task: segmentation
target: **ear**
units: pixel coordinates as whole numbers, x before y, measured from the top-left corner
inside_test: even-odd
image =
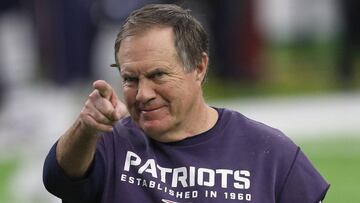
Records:
[[[202,84],[205,78],[207,72],[208,66],[208,62],[209,60],[208,55],[204,52],[203,51],[200,63],[198,64],[195,71],[196,73],[196,80],[200,82],[200,84]]]

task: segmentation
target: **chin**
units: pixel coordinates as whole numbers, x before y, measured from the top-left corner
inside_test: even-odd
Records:
[[[165,142],[169,142],[167,136],[168,136],[166,132],[168,131],[168,129],[164,124],[163,122],[156,122],[152,121],[154,122],[148,122],[140,124],[140,128],[145,132],[145,134],[154,139],[158,141]]]
[[[144,123],[140,123],[140,126],[143,131],[147,134],[158,135],[162,134],[162,132],[166,131],[164,130],[164,126],[163,123],[159,122],[148,122]]]

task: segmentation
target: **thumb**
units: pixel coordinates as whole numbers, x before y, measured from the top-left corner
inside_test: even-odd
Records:
[[[98,90],[100,95],[104,98],[108,100],[110,100],[113,94],[113,89],[106,81],[102,80],[98,80],[93,83],[93,87]]]
[[[122,118],[128,114],[128,112],[125,104],[123,103],[119,100],[117,102],[117,106],[116,104],[115,109],[112,115],[113,119],[114,120],[118,120]]]

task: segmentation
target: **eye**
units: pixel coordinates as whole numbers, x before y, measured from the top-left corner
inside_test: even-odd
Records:
[[[136,84],[138,82],[138,78],[137,77],[127,76],[123,76],[123,83],[128,85],[131,84]]]
[[[157,71],[156,71],[150,74],[149,75],[148,77],[152,79],[159,79],[166,74],[165,73],[165,72],[159,70]]]

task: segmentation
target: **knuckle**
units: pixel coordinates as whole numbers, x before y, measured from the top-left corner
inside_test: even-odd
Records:
[[[91,111],[92,113],[92,109],[91,106],[85,106],[81,111],[80,113],[80,117],[84,118],[88,116],[91,116],[92,115]]]
[[[111,104],[110,104],[106,101],[104,101],[98,104],[97,105],[97,109],[103,114],[107,117],[109,117],[112,113],[114,109]]]
[[[97,122],[103,124],[109,124],[110,123],[109,119],[108,119],[104,116],[100,116],[97,118]]]
[[[82,112],[87,112],[92,111],[90,110],[94,108],[94,104],[89,100],[88,99],[85,103],[84,108],[83,106]]]
[[[89,96],[90,97],[88,97],[90,101],[96,101],[99,97],[99,91],[98,90],[94,90]]]
[[[81,119],[85,119],[88,114],[87,108],[84,107],[81,111],[79,115],[79,116]]]
[[[88,117],[90,116],[83,116],[80,120],[83,125],[83,129],[87,131],[94,129],[94,125],[93,121]]]
[[[108,108],[104,110],[104,114],[109,118],[112,118],[112,114],[114,113],[112,113],[113,111],[113,110],[109,108]]]

